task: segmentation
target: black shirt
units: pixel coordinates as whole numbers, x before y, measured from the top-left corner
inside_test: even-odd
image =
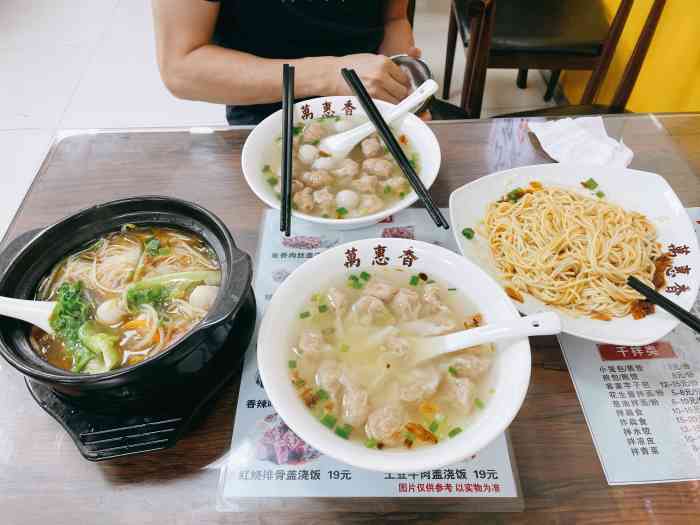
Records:
[[[374,0],[208,0],[219,1],[221,5],[214,36],[214,43],[230,49],[235,49],[266,58],[291,59],[314,56],[340,56],[357,53],[376,53],[383,37],[384,1]],[[280,103],[243,106],[227,106],[227,118],[230,124],[255,124],[281,107]]]

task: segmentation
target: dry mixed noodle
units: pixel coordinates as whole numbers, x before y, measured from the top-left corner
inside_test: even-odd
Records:
[[[668,257],[662,254],[654,225],[643,215],[602,200],[559,188],[547,187],[534,182],[524,191],[489,205],[484,221],[490,249],[499,270],[509,285],[508,292],[514,299],[523,301],[519,293],[527,293],[548,304],[556,306],[575,316],[584,315],[603,320],[631,315],[639,319],[651,311],[650,305],[641,301],[642,297],[625,283],[631,274],[657,289],[663,285],[663,275]]]

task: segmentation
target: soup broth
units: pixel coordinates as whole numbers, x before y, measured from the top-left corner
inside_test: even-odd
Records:
[[[54,366],[78,373],[97,373],[138,363],[158,353],[185,335],[204,317],[217,295],[221,277],[218,262],[213,250],[198,236],[189,232],[167,228],[126,225],[119,231],[105,235],[84,249],[67,257],[56,265],[39,286],[35,299],[57,302],[50,320],[54,334],[50,335],[36,327],[31,328],[30,340],[36,352]]]
[[[290,379],[304,403],[319,421],[342,438],[359,441],[371,448],[426,446],[451,438],[462,432],[474,412],[483,409],[489,394],[485,385],[493,354],[493,345],[483,345],[415,364],[411,354],[416,338],[441,335],[478,326],[482,323],[481,315],[470,305],[463,293],[423,273],[417,274],[398,269],[371,269],[341,278],[314,294],[299,315],[296,330],[296,342],[288,355]]]
[[[324,155],[318,147],[322,138],[347,130],[364,122],[356,118],[324,117],[294,126],[292,200],[294,208],[304,213],[320,217],[339,219],[360,217],[378,212],[392,206],[412,191],[407,179],[376,133],[364,140],[353,149],[345,160],[337,161]],[[261,173],[279,197],[281,191],[281,171],[282,139],[280,135],[271,146]],[[397,140],[416,171],[420,173],[419,158],[406,135],[397,133]]]

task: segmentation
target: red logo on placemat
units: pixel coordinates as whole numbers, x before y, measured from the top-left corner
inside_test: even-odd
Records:
[[[603,361],[632,360],[644,360],[660,358],[677,358],[670,343],[661,341],[642,346],[623,346],[608,344],[597,344],[598,350]]]

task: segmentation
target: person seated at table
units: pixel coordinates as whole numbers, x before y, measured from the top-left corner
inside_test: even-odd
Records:
[[[352,94],[339,72],[343,67],[355,69],[372,97],[395,103],[407,96],[410,88],[410,78],[387,57],[404,53],[417,57],[422,53],[415,47],[412,28],[407,18],[407,0],[361,1],[337,0],[153,0],[158,62],[162,79],[169,91],[178,98],[227,104],[227,119],[230,124],[255,124],[281,107],[282,65],[287,62],[295,66],[295,95],[299,98]]]

